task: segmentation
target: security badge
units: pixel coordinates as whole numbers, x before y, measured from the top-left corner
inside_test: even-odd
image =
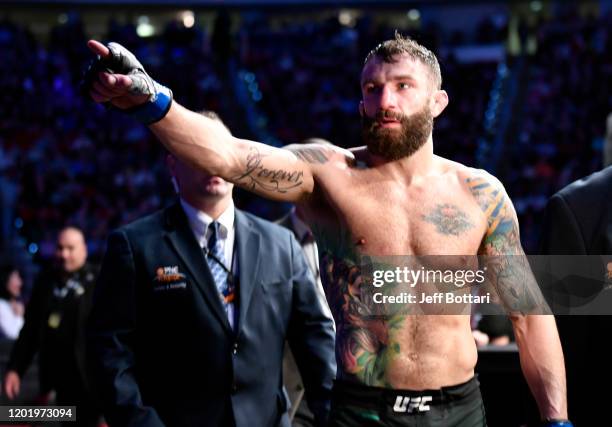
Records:
[[[57,329],[61,323],[61,319],[62,317],[60,313],[58,312],[53,312],[49,314],[48,322],[48,326],[53,329]]]
[[[73,279],[68,279],[64,287],[54,287],[53,292],[54,296],[59,299],[64,299],[72,290],[77,298],[81,296],[86,292],[80,281]],[[53,329],[56,329],[60,326],[62,318],[62,313],[58,311],[54,311],[49,314],[48,320],[48,326]]]

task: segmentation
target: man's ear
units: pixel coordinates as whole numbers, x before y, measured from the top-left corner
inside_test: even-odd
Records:
[[[434,118],[439,116],[447,106],[449,102],[448,94],[443,90],[436,90],[433,95],[432,114]]]
[[[358,109],[359,107],[359,113],[361,117],[364,117],[365,115],[365,109],[363,101],[360,101],[359,104]]]

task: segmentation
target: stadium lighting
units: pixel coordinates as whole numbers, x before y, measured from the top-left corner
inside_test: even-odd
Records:
[[[541,2],[539,1],[533,1],[530,3],[530,7],[533,12],[539,12],[542,10],[543,6]]]
[[[341,25],[348,27],[354,27],[355,25],[355,14],[350,10],[348,10],[344,9],[346,10],[341,10],[338,15],[338,20]]]
[[[420,14],[419,10],[415,9],[410,9],[407,14],[408,18],[412,21],[418,21],[420,18]]]
[[[180,13],[180,18],[182,21],[183,25],[187,28],[191,28],[194,26],[195,22],[195,17],[194,12],[190,10],[187,10]]]
[[[145,38],[154,35],[155,31],[154,27],[150,23],[148,16],[138,16],[136,31],[139,37]]]

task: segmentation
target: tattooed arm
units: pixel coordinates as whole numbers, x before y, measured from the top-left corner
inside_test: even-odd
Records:
[[[327,162],[329,156],[335,152],[335,148],[317,145],[305,149],[285,150],[246,140],[234,138],[220,122],[188,110],[173,101],[169,112],[162,120],[151,125],[151,129],[167,149],[180,159],[209,174],[219,176],[261,196],[277,200],[296,202],[301,200],[313,191],[314,187],[313,173],[317,167]]]
[[[487,230],[482,242],[480,254],[484,256],[488,276],[511,318],[519,352],[522,370],[539,407],[542,418],[567,418],[566,388],[564,360],[555,322],[534,278],[520,242],[518,221],[514,208],[501,183],[485,172],[471,177],[466,180],[471,192],[487,217]]]

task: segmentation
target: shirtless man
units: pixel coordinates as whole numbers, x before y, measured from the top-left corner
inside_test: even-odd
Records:
[[[88,47],[99,56],[90,69],[86,86],[92,99],[127,111],[145,123],[174,155],[211,175],[218,175],[266,198],[297,203],[319,242],[322,275],[337,327],[338,380],[335,386],[331,418],[331,426],[434,426],[485,425],[484,411],[474,372],[477,352],[467,315],[400,315],[386,321],[372,321],[360,296],[366,285],[361,279],[361,258],[400,255],[509,255],[524,259],[515,211],[501,183],[490,175],[434,155],[432,133],[434,118],[442,113],[449,101],[441,87],[440,67],[434,54],[415,42],[398,36],[377,46],[367,57],[361,75],[362,100],[359,106],[366,147],[350,151],[326,145],[298,146],[280,149],[231,136],[219,130],[214,122],[173,102],[170,90],[153,81],[129,52],[116,43],[106,46],[91,40]],[[519,349],[522,369],[536,400],[545,425],[568,426],[563,356],[553,316],[528,314],[545,304],[533,280],[517,279],[501,270],[510,264],[499,263],[495,288],[510,312]],[[509,267],[517,272],[524,264]]]

